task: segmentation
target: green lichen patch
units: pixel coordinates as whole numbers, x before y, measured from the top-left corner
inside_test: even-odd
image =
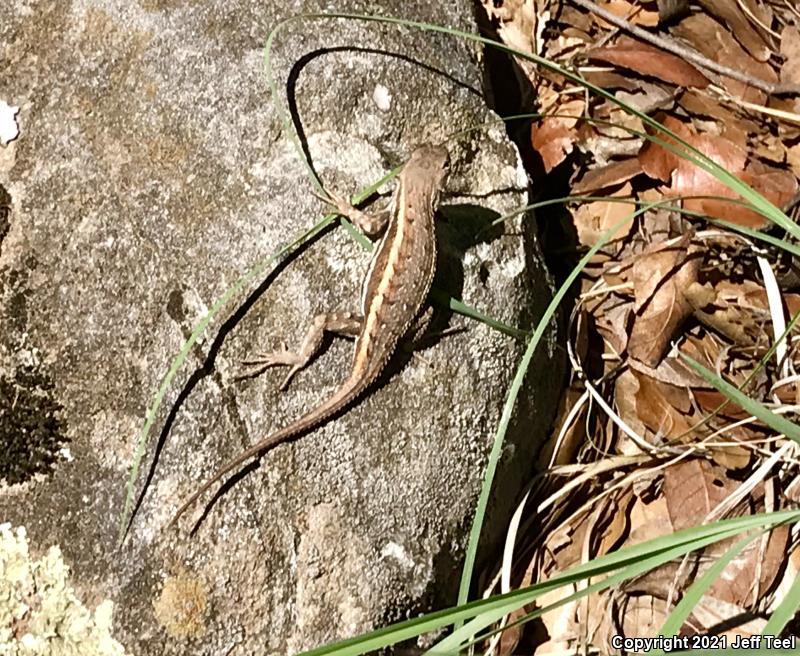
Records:
[[[53,385],[47,377],[29,370],[20,370],[13,379],[0,375],[0,480],[10,484],[24,482],[36,474],[48,472],[58,457],[59,450],[67,443],[63,422],[59,417],[62,407],[52,396]]]
[[[25,529],[21,526],[13,530],[10,524],[0,524],[0,654],[16,656],[124,656],[124,648],[110,635],[113,606],[111,600],[104,600],[92,611],[86,608],[76,596],[69,582],[69,567],[63,562],[60,547],[52,546],[41,560],[30,559]]]

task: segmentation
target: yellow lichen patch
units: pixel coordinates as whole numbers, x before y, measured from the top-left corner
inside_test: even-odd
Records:
[[[73,656],[77,654],[88,656],[124,656],[123,646],[111,637],[113,603],[105,599],[92,611],[84,606],[75,594],[69,580],[69,567],[65,564],[59,546],[52,546],[40,560],[32,560],[29,553],[26,533],[23,527],[12,528],[10,524],[0,524],[0,654],[16,656]]]
[[[155,616],[158,622],[167,632],[170,636],[178,638],[195,637],[203,634],[205,630],[205,617],[207,609],[207,593],[203,582],[184,571],[179,571],[176,575],[168,577],[164,582],[163,588],[159,598],[154,601]]]

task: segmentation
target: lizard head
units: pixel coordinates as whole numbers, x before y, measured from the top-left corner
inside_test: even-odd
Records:
[[[439,195],[445,185],[450,166],[449,152],[443,146],[429,145],[423,145],[414,150],[410,158],[406,164],[401,174],[407,184],[411,183],[414,189],[427,191],[435,206],[438,202]]]

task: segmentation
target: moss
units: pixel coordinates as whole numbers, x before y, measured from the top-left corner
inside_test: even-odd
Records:
[[[110,634],[113,605],[109,600],[102,601],[93,612],[84,607],[69,584],[69,569],[62,559],[60,547],[52,546],[42,559],[34,561],[30,559],[25,529],[21,527],[14,529],[8,524],[0,524],[0,654],[15,656],[124,656],[124,649]]]
[[[20,483],[39,473],[47,472],[57,458],[59,451],[67,440],[62,422],[58,417],[63,407],[52,398],[52,383],[45,377],[30,370],[20,370],[13,380],[0,375],[0,480],[10,484]]]

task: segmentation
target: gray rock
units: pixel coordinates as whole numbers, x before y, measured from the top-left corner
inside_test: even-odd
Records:
[[[285,653],[299,651],[454,602],[465,542],[499,413],[524,344],[472,320],[444,315],[443,324],[468,330],[438,339],[418,357],[401,358],[378,387],[342,417],[290,444],[274,449],[208,506],[208,497],[175,532],[163,528],[180,501],[219,465],[333,391],[346,374],[351,351],[347,342],[337,342],[281,395],[279,370],[243,382],[235,379],[242,357],[298,340],[314,313],[354,308],[370,255],[340,228],[313,242],[228,305],[190,355],[160,410],[139,482],[146,490],[121,551],[115,544],[127,471],[148,406],[166,370],[199,319],[241,274],[317,220],[323,211],[275,110],[289,90],[313,164],[329,188],[344,194],[361,189],[404,160],[414,146],[493,119],[482,99],[477,47],[448,37],[371,23],[337,20],[296,22],[279,37],[273,51],[281,98],[271,98],[263,78],[262,47],[271,26],[315,3],[101,1],[5,2],[0,28],[0,99],[19,107],[20,137],[0,151],[0,182],[12,198],[0,250],[0,433],[16,451],[0,456],[1,477],[9,479],[12,462],[23,481],[0,487],[0,520],[26,526],[33,546],[60,545],[84,599],[113,599],[116,637],[133,654]],[[551,295],[529,223],[512,223],[499,231],[479,233],[487,220],[524,202],[524,178],[500,123],[448,141],[455,167],[441,220],[442,267],[436,285],[509,325],[531,326]],[[488,547],[496,543],[552,414],[562,360],[549,341],[541,346],[519,402],[484,538]],[[405,16],[471,29],[471,2],[405,2]],[[351,9],[393,14],[399,5],[387,1],[341,3]],[[206,509],[195,534],[189,529]]]

